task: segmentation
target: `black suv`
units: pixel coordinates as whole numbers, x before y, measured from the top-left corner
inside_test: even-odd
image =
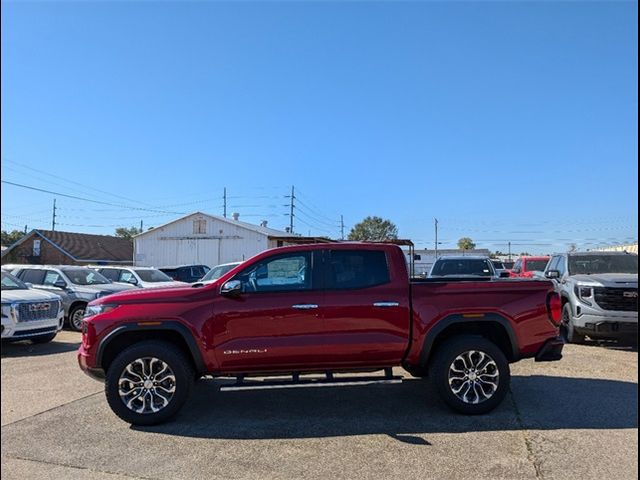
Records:
[[[207,265],[183,265],[181,266],[163,267],[158,269],[160,270],[175,280],[189,283],[193,283],[201,279],[210,269]]]

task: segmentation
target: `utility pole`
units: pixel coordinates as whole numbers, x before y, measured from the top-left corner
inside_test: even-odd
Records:
[[[508,257],[510,263],[511,261],[511,243],[509,240],[508,245]]]
[[[344,240],[344,224],[343,215],[340,215],[340,222],[341,236],[341,240]]]
[[[290,233],[293,234],[294,232],[294,210],[295,206],[294,204],[295,196],[295,192],[294,187],[293,185],[291,189],[290,204]]]
[[[437,218],[434,218],[435,232],[435,257],[437,260],[438,256],[438,222]]]
[[[52,231],[55,231],[56,219],[56,200],[54,197],[53,201],[53,205],[52,222]]]
[[[223,217],[226,218],[227,214],[227,196],[226,187],[224,187],[223,192]]]
[[[143,221],[141,218],[140,225],[140,232],[144,231],[143,230]]]
[[[24,229],[24,233],[26,236],[27,232],[27,225],[25,225]]]

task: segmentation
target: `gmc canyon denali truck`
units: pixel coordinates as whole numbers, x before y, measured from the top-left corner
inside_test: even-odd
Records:
[[[592,339],[616,339],[626,341],[637,341],[638,327],[638,255],[624,252],[576,252],[554,255],[549,262],[543,275],[554,280],[556,288],[562,299],[562,316],[561,331],[566,341],[576,343],[584,342],[586,335]]]
[[[194,381],[204,375],[236,377],[236,382],[221,385],[220,390],[331,386],[402,382],[392,371],[393,366],[403,366],[412,376],[429,376],[445,403],[464,414],[480,414],[492,410],[503,400],[510,383],[510,363],[526,358],[547,361],[560,360],[563,344],[557,332],[561,316],[560,299],[549,280],[446,279],[426,279],[410,282],[404,255],[400,247],[388,244],[342,243],[284,247],[266,251],[233,268],[213,283],[166,289],[140,290],[118,293],[92,301],[87,307],[78,359],[81,369],[94,378],[105,380],[106,399],[114,413],[131,424],[150,425],[164,421],[177,413],[189,395]]]

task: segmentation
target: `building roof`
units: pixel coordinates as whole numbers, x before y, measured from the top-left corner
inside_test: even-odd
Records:
[[[271,238],[278,239],[305,238],[303,237],[298,237],[288,232],[278,230],[249,223],[220,216],[197,211],[181,217],[159,226],[136,235],[135,238],[150,234],[157,230],[187,219],[193,216],[200,215],[208,217],[215,220],[244,228],[267,236]]]
[[[8,254],[16,247],[35,235],[40,237],[74,260],[86,262],[92,262],[131,263],[133,258],[133,244],[131,240],[114,236],[43,230],[33,230],[1,253],[3,257]]]

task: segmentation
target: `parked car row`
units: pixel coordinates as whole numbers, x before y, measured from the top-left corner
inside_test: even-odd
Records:
[[[198,281],[207,283],[215,280],[241,262],[237,262],[216,266],[213,270],[204,265],[187,265],[171,267],[155,268],[150,267],[102,265],[79,266],[61,265],[3,265],[3,290],[2,294],[3,314],[3,329],[2,338],[25,338],[30,335],[35,341],[41,338],[53,338],[55,334],[44,320],[58,321],[54,319],[36,317],[40,323],[29,323],[29,328],[23,327],[24,323],[18,322],[16,296],[37,299],[47,298],[56,300],[61,307],[61,317],[72,330],[80,331],[87,304],[91,301],[113,293],[136,288],[165,288],[185,286]],[[21,322],[27,317],[23,313]],[[61,319],[60,323],[60,329],[63,324]],[[19,307],[23,309],[33,307]]]

